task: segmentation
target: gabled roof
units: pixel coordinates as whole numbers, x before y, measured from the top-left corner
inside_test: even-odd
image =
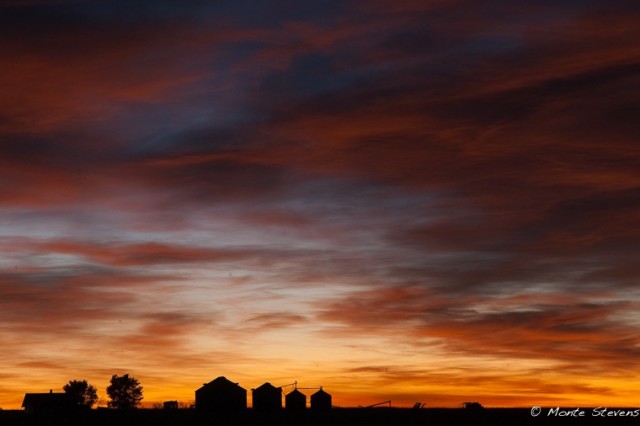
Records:
[[[44,406],[68,406],[74,404],[73,398],[69,395],[65,393],[54,393],[50,392],[48,393],[26,393],[23,400],[22,407],[33,406],[41,407]]]

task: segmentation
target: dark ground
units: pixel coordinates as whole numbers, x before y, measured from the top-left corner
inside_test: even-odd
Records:
[[[532,417],[529,409],[492,409],[472,410],[427,408],[418,410],[395,408],[335,408],[331,413],[323,415],[314,415],[310,412],[295,414],[285,412],[271,415],[254,413],[250,410],[236,415],[226,415],[202,413],[194,410],[159,410],[141,409],[129,411],[107,410],[96,410],[54,417],[50,416],[35,417],[28,415],[22,411],[10,410],[0,411],[0,426],[68,425],[73,426],[127,426],[131,425],[168,426],[305,426],[378,426],[468,426],[571,425],[640,425],[640,414],[634,417],[606,416],[593,416],[593,409],[583,409],[584,417],[574,417],[548,415],[549,408],[544,408],[539,416]]]

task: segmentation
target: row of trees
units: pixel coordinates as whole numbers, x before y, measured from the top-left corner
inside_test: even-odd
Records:
[[[110,385],[105,389],[110,399],[107,404],[109,408],[126,409],[136,408],[140,403],[143,398],[143,389],[138,380],[126,374],[122,376],[115,375],[111,376]],[[72,397],[76,404],[83,407],[90,408],[98,401],[97,390],[85,380],[72,380],[62,387],[64,392]]]

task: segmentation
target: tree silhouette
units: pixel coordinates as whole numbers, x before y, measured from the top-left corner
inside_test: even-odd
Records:
[[[91,408],[96,402],[98,398],[96,388],[90,384],[85,380],[80,381],[76,380],[72,380],[63,386],[64,392],[72,397],[75,403],[79,406],[87,408]]]
[[[137,407],[143,398],[142,393],[143,389],[138,380],[126,374],[122,376],[113,375],[110,381],[110,383],[106,390],[110,400],[107,405],[112,408],[123,409],[131,409]]]

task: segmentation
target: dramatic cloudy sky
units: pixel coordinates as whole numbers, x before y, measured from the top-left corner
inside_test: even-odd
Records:
[[[268,381],[278,386],[297,380],[302,387],[324,386],[338,406],[364,405],[392,399],[394,405],[452,406],[473,399],[490,406],[548,404],[635,405],[640,384],[640,63],[640,8],[636,1],[387,0],[53,1],[3,0],[0,9],[0,407],[19,408],[24,393],[58,390],[70,379],[88,379],[104,399],[111,374],[129,373],[142,381],[146,403],[174,399],[189,403],[199,385],[223,374],[248,390]]]

